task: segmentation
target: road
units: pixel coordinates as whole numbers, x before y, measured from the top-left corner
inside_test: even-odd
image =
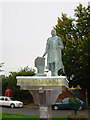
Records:
[[[2,112],[7,113],[17,114],[30,115],[34,115],[38,116],[39,112],[38,108],[17,108],[11,109],[13,108],[2,107]],[[68,113],[73,112],[73,110],[52,110],[52,116],[67,116]],[[80,113],[85,114],[87,118],[90,118],[90,110],[82,110],[77,112]]]

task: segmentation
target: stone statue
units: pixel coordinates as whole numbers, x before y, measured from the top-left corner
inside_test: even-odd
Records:
[[[64,67],[62,62],[62,58],[61,51],[64,47],[62,40],[59,36],[56,36],[56,30],[53,29],[51,32],[52,37],[48,38],[47,41],[45,52],[44,51],[43,58],[47,53],[47,68],[51,71],[51,75],[54,76],[58,76],[58,71],[62,69],[64,73]]]

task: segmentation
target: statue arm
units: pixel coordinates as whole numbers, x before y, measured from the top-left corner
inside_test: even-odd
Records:
[[[61,38],[59,36],[58,40],[59,38],[59,42],[58,47],[61,49],[65,48],[64,47],[63,43]]]
[[[45,52],[42,57],[43,57],[47,54]]]
[[[45,53],[44,51],[43,58],[47,53],[49,48],[49,44],[47,42],[46,46]]]

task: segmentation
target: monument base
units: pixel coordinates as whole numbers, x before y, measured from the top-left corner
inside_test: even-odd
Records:
[[[68,81],[66,77],[67,76],[49,76],[51,77],[43,76],[32,76],[34,77],[26,76],[18,76],[16,77],[17,79],[17,85],[19,85],[21,90],[29,90],[33,97],[35,104],[38,104],[39,106],[39,116],[40,120],[51,120],[52,118],[52,113],[51,108],[52,110],[51,106],[54,102],[55,103],[56,100],[59,94],[61,94],[65,89],[66,88],[68,87]]]

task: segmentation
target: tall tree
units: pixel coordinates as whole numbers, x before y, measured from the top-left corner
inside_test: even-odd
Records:
[[[70,17],[69,19],[66,14],[62,14],[62,16],[60,19],[58,16],[58,22],[56,26],[53,28],[57,31],[57,35],[61,37],[63,40],[65,47],[65,49],[63,51],[63,60],[65,68],[65,71],[68,78],[69,81],[70,79],[70,85],[75,85],[79,84],[83,87],[85,88],[88,87],[89,89],[89,84],[88,84],[90,77],[89,73],[90,73],[89,65],[90,57],[89,51],[90,47],[89,48],[90,42],[90,21],[89,23],[90,15],[90,6],[86,7],[88,8],[82,6],[80,3],[75,10],[75,18],[73,19]],[[72,82],[71,80],[72,78]]]

